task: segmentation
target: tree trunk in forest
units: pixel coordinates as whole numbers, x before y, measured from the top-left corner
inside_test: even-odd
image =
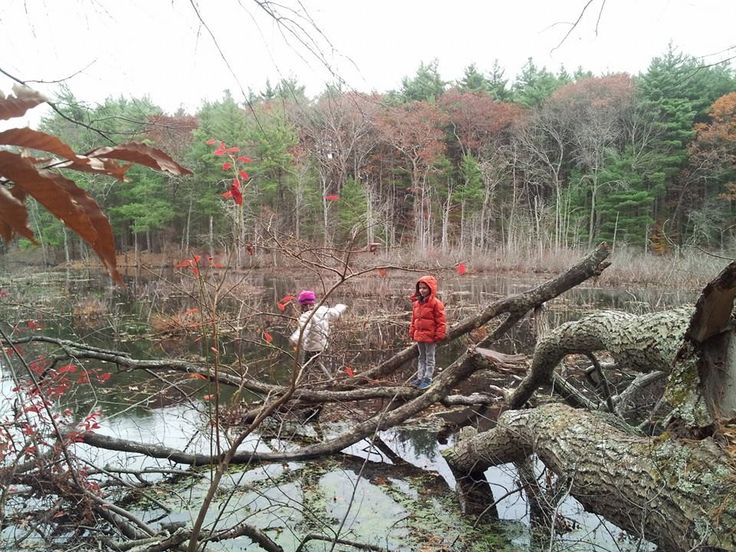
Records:
[[[497,427],[460,442],[442,453],[456,472],[471,473],[496,465],[523,460],[533,452],[570,487],[570,492],[588,511],[600,514],[623,529],[652,541],[668,551],[685,551],[704,546],[736,550],[736,471],[731,457],[717,446],[712,439],[682,442],[667,436],[653,439],[629,434],[608,423],[604,415],[574,409],[563,404],[548,404],[532,409],[506,411],[500,416]]]

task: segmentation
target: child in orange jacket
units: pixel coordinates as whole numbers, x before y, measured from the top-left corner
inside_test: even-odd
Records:
[[[435,359],[436,343],[446,338],[446,321],[444,305],[437,295],[437,280],[431,275],[422,276],[417,282],[415,294],[411,296],[413,304],[411,324],[409,330],[410,338],[417,343],[419,355],[417,373],[411,384],[420,389],[426,389],[431,385],[433,373],[435,368]]]

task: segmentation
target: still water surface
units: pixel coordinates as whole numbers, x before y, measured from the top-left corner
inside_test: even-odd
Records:
[[[126,288],[111,286],[105,277],[95,273],[64,272],[0,278],[2,320],[19,335],[33,327],[47,335],[126,352],[139,359],[207,353],[208,342],[200,333],[152,332],[152,327],[168,318],[188,323],[182,314],[206,304],[195,281],[186,274],[165,272],[129,274]],[[309,526],[310,515],[297,505],[311,502],[353,538],[386,546],[393,550],[414,550],[422,530],[417,513],[404,504],[418,493],[408,482],[398,479],[380,487],[347,466],[314,471],[300,462],[241,470],[231,474],[224,488],[242,489],[214,507],[207,521],[214,522],[219,513],[224,526],[241,520],[246,511],[251,522],[261,527],[278,527],[277,540],[288,550],[297,545],[286,527]],[[203,398],[204,391],[194,400],[183,401],[175,394],[158,393],[152,401],[149,375],[140,371],[115,374],[109,382],[92,393],[75,393],[72,406],[80,413],[95,409],[101,413],[101,433],[145,443],[154,443],[192,452],[211,452],[213,437],[206,422],[209,405]],[[225,363],[238,356],[258,371],[261,359],[266,355],[271,372],[258,374],[278,382],[288,371],[288,360],[280,370],[278,346],[284,346],[294,322],[276,307],[281,298],[304,288],[318,288],[311,276],[255,271],[228,281],[217,311],[228,320],[219,345]],[[396,274],[380,278],[372,275],[342,286],[329,299],[331,304],[342,302],[350,307],[333,340],[332,368],[349,365],[359,369],[379,362],[405,346],[410,296],[417,274]],[[542,321],[549,329],[599,308],[645,313],[693,301],[698,292],[652,288],[635,290],[602,288],[590,283],[570,291],[546,305]],[[450,323],[460,320],[496,299],[532,288],[538,281],[489,275],[447,275],[439,280]],[[432,428],[410,427],[387,430],[380,436],[401,458],[441,478],[450,497],[456,482],[439,452],[453,443],[439,444]],[[508,520],[504,537],[520,550],[529,549],[527,503],[519,492],[501,498],[515,488],[515,471],[511,465],[489,469],[488,474],[502,520]],[[169,495],[130,508],[151,524],[169,521],[191,522],[208,483],[206,469],[201,480],[171,487]],[[575,500],[565,500],[560,512],[579,523],[579,528],[566,536],[561,548],[614,550],[622,547],[617,529],[586,513]],[[91,449],[78,445],[80,455],[97,466],[137,469],[171,464],[144,457]],[[534,340],[531,324],[521,323],[497,348],[504,351],[530,353]],[[255,434],[242,445],[244,450],[274,450],[288,445],[286,440]],[[345,450],[356,457],[391,462],[363,442]],[[244,537],[233,542],[209,545],[208,550],[255,550]],[[13,396],[9,366],[3,366],[2,392],[5,405],[12,404]],[[449,518],[441,502],[430,503],[422,519]],[[452,548],[462,530],[447,519],[445,547]],[[2,532],[7,547],[13,542],[19,528],[9,527]],[[443,352],[438,362],[449,363],[459,351],[456,347]],[[272,343],[264,343],[264,331],[271,335]],[[340,427],[327,427],[325,431],[339,433]],[[146,478],[153,483],[162,476],[152,475]],[[315,543],[310,550],[329,549]]]

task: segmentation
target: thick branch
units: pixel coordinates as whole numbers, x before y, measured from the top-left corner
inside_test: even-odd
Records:
[[[540,340],[535,349],[531,367],[527,376],[510,395],[507,402],[510,409],[519,408],[528,400],[539,386],[551,383],[553,370],[566,355],[577,353],[589,353],[605,350],[612,355],[617,366],[641,372],[661,371],[669,374],[692,313],[692,307],[682,307],[673,310],[639,316],[617,311],[606,311],[592,314],[581,319],[561,325]]]
[[[489,369],[493,366],[488,359],[474,352],[470,352],[465,354],[441,373],[430,388],[413,400],[390,411],[386,408],[383,412],[357,425],[350,431],[331,440],[288,452],[239,452],[232,458],[232,463],[270,462],[288,460],[303,460],[336,453],[353,444],[382,430],[399,424],[421,412],[444,397],[447,391],[478,369]],[[191,454],[167,447],[124,440],[87,431],[83,436],[83,442],[92,446],[113,450],[142,454],[183,464],[196,465],[204,465],[218,462],[222,458],[205,454]]]
[[[600,514],[633,534],[639,534],[667,550],[684,551],[705,546],[732,550],[736,548],[736,471],[731,460],[711,439],[683,442],[670,438],[649,438],[633,436],[609,424],[606,417],[560,404],[547,404],[533,409],[507,411],[500,416],[497,427],[460,442],[443,453],[453,469],[461,473],[473,473],[495,465],[522,460],[534,452],[555,473],[571,482],[571,493],[588,511]]]

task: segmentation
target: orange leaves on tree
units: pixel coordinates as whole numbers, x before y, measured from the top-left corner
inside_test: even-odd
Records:
[[[718,197],[724,201],[732,202],[736,200],[736,180],[733,176],[733,169],[736,165],[736,92],[731,92],[717,99],[712,105],[709,112],[710,122],[695,125],[696,138],[689,147],[690,159],[693,181],[699,174],[709,178],[716,177],[721,182],[722,190]]]

